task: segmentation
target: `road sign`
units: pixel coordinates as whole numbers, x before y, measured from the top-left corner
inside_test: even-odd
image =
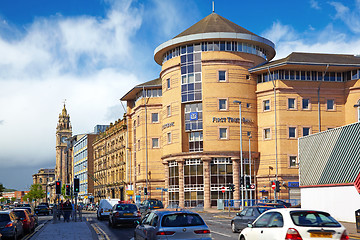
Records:
[[[276,186],[275,182],[272,182],[272,189],[275,190]]]
[[[250,189],[255,189],[255,184],[251,184],[250,187]]]
[[[225,187],[222,187],[221,189],[222,193],[225,193]]]

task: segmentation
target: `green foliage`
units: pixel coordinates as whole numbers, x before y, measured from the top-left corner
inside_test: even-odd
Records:
[[[63,184],[62,183],[61,194],[65,199],[69,199],[72,197],[70,196],[66,196],[66,192],[65,185],[67,184]]]
[[[46,195],[46,194],[42,188],[40,184],[32,184],[30,190],[26,195],[29,200],[30,201],[35,200],[35,202],[39,199],[43,199]]]
[[[5,198],[1,198],[0,201],[2,203],[7,203],[5,202],[9,199]]]
[[[0,185],[0,196],[2,196],[2,192],[4,192],[5,188],[1,182]]]

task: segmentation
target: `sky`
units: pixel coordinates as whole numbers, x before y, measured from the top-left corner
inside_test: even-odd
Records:
[[[28,190],[32,183],[32,176],[41,168],[55,168],[55,138],[57,122],[65,100],[72,126],[73,134],[88,133],[92,132],[96,124],[109,124],[123,117],[124,110],[119,99],[136,85],[159,77],[161,67],[154,61],[153,54],[156,47],[177,35],[205,17],[212,13],[212,0],[64,0],[60,1],[38,0],[3,0],[0,4],[0,181],[5,187],[20,190]],[[235,0],[215,0],[215,12],[220,15],[256,34],[271,40],[276,46],[276,59],[285,57],[292,52],[333,53],[344,54],[360,54],[360,0],[327,1],[319,0],[272,1],[264,0],[243,1]]]

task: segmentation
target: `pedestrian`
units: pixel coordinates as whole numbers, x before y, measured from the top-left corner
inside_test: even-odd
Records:
[[[67,221],[69,222],[69,218],[72,210],[72,206],[69,200],[67,200],[63,205],[64,218],[64,222]]]
[[[61,219],[61,215],[63,215],[64,217],[63,210],[63,203],[64,205],[63,200],[61,200],[60,205],[58,207],[58,219],[60,220]]]

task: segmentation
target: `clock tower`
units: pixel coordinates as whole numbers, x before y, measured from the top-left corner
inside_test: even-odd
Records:
[[[61,113],[59,114],[59,118],[56,130],[56,159],[55,176],[55,180],[61,180],[62,184],[66,184],[70,179],[68,179],[70,169],[68,167],[72,165],[71,164],[67,162],[67,153],[66,155],[67,142],[66,140],[71,137],[72,137],[72,128],[71,126],[69,114],[67,112],[66,107],[64,102],[64,106]]]

